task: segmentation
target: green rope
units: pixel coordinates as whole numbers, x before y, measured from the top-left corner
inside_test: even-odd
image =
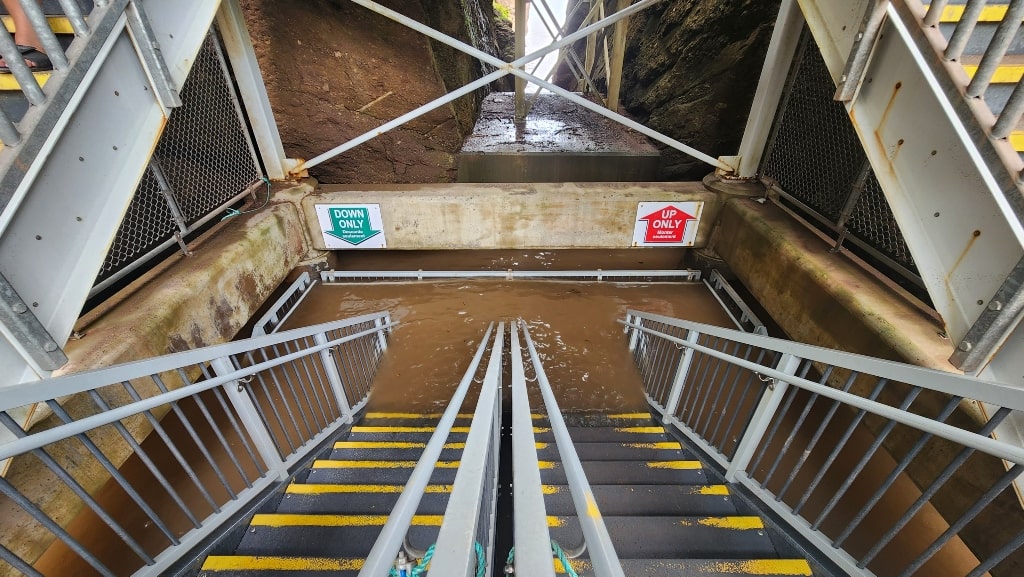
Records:
[[[411,570],[409,577],[422,577],[425,573],[430,562],[434,554],[436,544],[432,544],[425,552],[423,557]],[[485,550],[479,542],[475,542],[475,550],[477,566],[476,577],[485,577],[486,571]],[[389,570],[389,577],[399,577],[397,569],[393,567]]]
[[[559,560],[566,573],[570,577],[579,577],[575,570],[571,565],[568,558],[563,550],[555,540],[551,540],[552,554],[556,556]],[[514,561],[515,549],[513,546],[509,552],[506,562],[506,565],[512,565]]]
[[[225,215],[221,220],[221,222],[230,218],[258,211],[266,207],[269,202],[271,195],[271,183],[267,177],[261,177],[261,180],[266,183],[267,189],[267,195],[263,204],[257,208],[245,211],[239,211],[233,208],[228,208]]]

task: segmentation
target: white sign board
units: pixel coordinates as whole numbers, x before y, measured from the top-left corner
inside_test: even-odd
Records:
[[[694,246],[704,206],[704,201],[687,201],[685,202],[639,202],[633,235],[632,246]]]
[[[326,249],[375,249],[386,248],[386,242],[379,204],[317,204],[315,207]]]

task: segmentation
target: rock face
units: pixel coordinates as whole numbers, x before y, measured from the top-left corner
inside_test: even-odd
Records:
[[[779,7],[779,0],[737,0],[730,2],[711,0],[673,0],[656,4],[630,18],[622,83],[621,106],[638,121],[712,156],[731,155],[737,151]],[[663,148],[661,178],[668,180],[697,180],[712,170],[710,166],[674,150]],[[563,66],[557,78],[561,85],[576,88],[575,81]],[[596,70],[599,86],[605,90],[604,68],[599,49]],[[585,43],[577,43],[577,53],[583,58]],[[606,2],[606,11],[613,12],[615,1]],[[577,11],[576,21],[582,20],[585,10]]]
[[[241,0],[287,156],[309,159],[377,127],[486,73],[479,61],[428,39],[423,35],[346,0]],[[387,133],[310,170],[310,175],[325,183],[413,183],[453,181],[455,177],[455,155],[465,135],[471,131],[479,104],[489,89],[483,89]],[[490,1],[484,0],[424,0],[417,2],[385,0],[384,5],[492,54],[497,52]]]

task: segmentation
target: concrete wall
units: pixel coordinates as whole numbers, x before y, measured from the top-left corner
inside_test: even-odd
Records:
[[[535,184],[473,184],[338,186],[323,187],[301,200],[314,249],[325,249],[323,236],[314,211],[317,204],[380,203],[388,249],[417,250],[472,249],[492,249],[627,248],[631,247],[638,202],[646,201],[704,201],[705,205],[695,246],[700,247],[706,244],[722,203],[721,196],[706,189],[699,183],[539,183]]]

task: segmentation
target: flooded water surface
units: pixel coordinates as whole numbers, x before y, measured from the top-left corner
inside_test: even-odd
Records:
[[[535,281],[453,280],[316,285],[282,328],[294,328],[385,310],[398,322],[390,340],[389,349],[374,386],[369,405],[372,410],[436,411],[443,409],[465,371],[490,322],[525,320],[562,410],[569,411],[622,411],[647,409],[637,371],[628,352],[622,325],[616,322],[632,309],[728,327],[731,321],[708,289],[701,283],[634,283]]]

